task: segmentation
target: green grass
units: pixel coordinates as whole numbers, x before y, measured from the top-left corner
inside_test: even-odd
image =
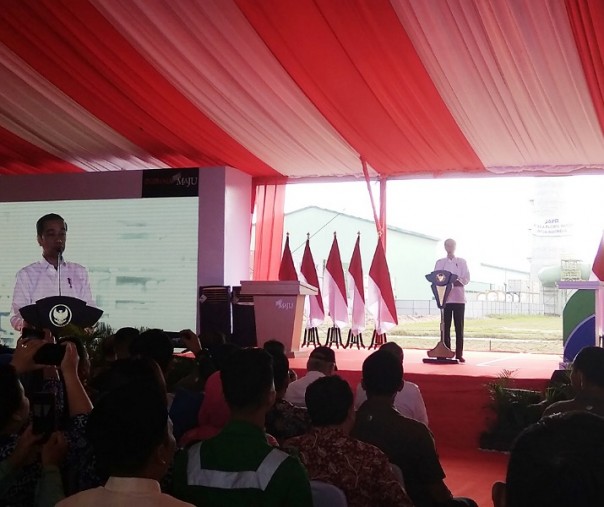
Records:
[[[532,316],[526,315],[512,316],[501,315],[478,319],[465,319],[465,336],[469,338],[487,338],[513,340],[517,339],[528,340],[549,340],[561,342],[562,338],[562,322],[561,317],[547,316]],[[441,320],[437,317],[421,318],[416,319],[401,317],[399,325],[390,331],[389,335],[418,337],[433,336],[439,336],[439,325]]]
[[[465,349],[475,351],[524,352],[558,354],[562,354],[562,317],[551,316],[515,315],[492,315],[485,318],[477,319],[465,319]],[[440,320],[439,316],[423,317],[405,316],[399,315],[399,325],[388,332],[388,338],[405,348],[430,349],[438,342],[440,334],[439,326]],[[368,344],[373,328],[373,322],[368,321],[366,330],[364,334],[364,339]],[[328,325],[327,323],[319,328],[319,334],[322,342],[325,342]],[[342,337],[346,339],[348,329],[342,329]]]

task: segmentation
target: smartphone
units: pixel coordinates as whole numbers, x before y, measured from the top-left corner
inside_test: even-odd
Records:
[[[178,332],[164,331],[167,336],[169,337],[172,344],[175,349],[182,349],[186,348],[186,346],[183,341],[182,339],[182,335]]]
[[[34,328],[23,328],[22,331],[21,337],[25,339],[39,339],[41,340],[45,338],[45,334],[43,330],[39,330]]]
[[[40,435],[43,437],[38,443],[44,443],[48,440],[50,436],[57,428],[56,401],[54,393],[44,392],[34,392],[31,397],[32,425],[32,431],[34,435]]]
[[[37,364],[52,366],[59,366],[63,359],[65,353],[66,347],[59,344],[48,343],[41,346],[34,355],[33,360]]]

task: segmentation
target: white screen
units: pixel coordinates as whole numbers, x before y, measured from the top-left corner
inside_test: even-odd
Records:
[[[15,337],[8,318],[16,272],[22,267],[41,259],[41,248],[37,245],[35,224],[38,218],[48,213],[57,213],[63,217],[68,225],[65,259],[85,266],[89,274],[93,296],[98,307],[105,311],[101,320],[116,330],[125,326],[162,328],[166,330],[195,329],[197,284],[198,198],[193,197],[147,199],[0,203],[0,228],[2,235],[0,246],[0,325],[2,338]]]

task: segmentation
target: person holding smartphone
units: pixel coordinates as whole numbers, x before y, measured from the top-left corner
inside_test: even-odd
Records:
[[[64,219],[58,214],[52,213],[43,216],[36,222],[37,241],[42,250],[42,259],[23,268],[17,273],[12,302],[10,320],[12,327],[19,332],[27,325],[19,311],[23,307],[33,304],[46,297],[61,295],[73,297],[83,300],[90,306],[96,306],[91,291],[87,269],[79,264],[65,261],[63,255],[66,246],[67,232],[67,225]]]
[[[69,406],[71,422],[69,430],[65,432],[57,431],[46,421],[42,426],[44,433],[36,434],[37,424],[29,423],[31,410],[35,409],[25,395],[19,376],[39,368],[34,359],[35,354],[46,344],[43,340],[21,338],[18,343],[10,364],[0,366],[0,505],[33,505],[38,507],[53,505],[64,496],[62,480],[59,467],[66,457],[68,446],[76,447],[84,438],[84,431],[88,415],[93,407],[78,377],[77,370],[79,358],[74,344],[67,342],[64,357],[60,366],[65,385],[65,392]],[[40,445],[45,436],[48,432],[47,443]]]

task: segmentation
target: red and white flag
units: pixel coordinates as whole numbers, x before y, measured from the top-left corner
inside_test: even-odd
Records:
[[[376,330],[378,334],[383,334],[393,327],[398,324],[396,309],[390,275],[383,246],[379,237],[377,245],[369,272],[369,278],[367,304],[368,309],[375,319]]]
[[[351,328],[352,334],[356,336],[364,331],[365,327],[365,300],[362,263],[360,248],[360,236],[358,236],[350,262],[348,270],[349,280],[349,284],[352,289],[352,317]]]
[[[281,281],[298,281],[298,275],[294,263],[292,256],[291,250],[289,244],[289,232],[286,237],[286,240],[281,261],[278,278]]]
[[[604,281],[604,235],[603,233],[594,261],[592,268],[592,271],[595,276],[597,280]]]
[[[334,239],[328,257],[326,264],[326,269],[324,274],[323,287],[328,305],[328,311],[333,321],[334,326],[341,327],[348,325],[348,308],[344,273],[337,239],[334,232]]]
[[[319,284],[316,268],[309,244],[309,239],[307,239],[301,265],[301,274],[306,282],[307,283],[314,286],[318,289],[318,294],[315,296],[309,296],[309,310],[307,327],[316,327],[323,323],[325,315],[324,310],[323,301]]]

